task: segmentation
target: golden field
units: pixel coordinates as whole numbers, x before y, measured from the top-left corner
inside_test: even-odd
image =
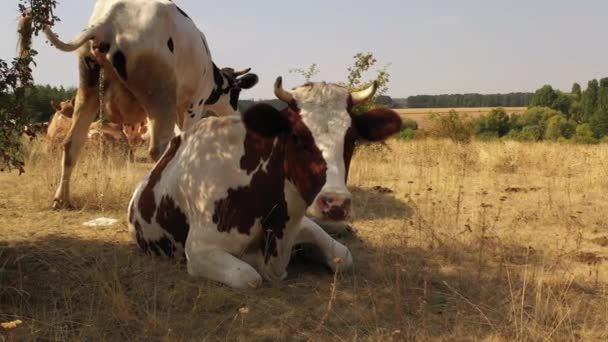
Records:
[[[81,160],[72,187],[77,211],[51,211],[50,204],[59,176],[59,155],[42,153],[35,143],[31,146],[26,175],[0,173],[0,323],[19,319],[24,323],[13,329],[0,329],[0,341],[64,340],[99,341],[181,341],[248,340],[373,341],[408,340],[433,341],[551,341],[556,340],[607,341],[608,333],[608,145],[588,146],[502,142],[460,144],[430,139],[360,147],[353,162],[349,184],[355,197],[356,218],[352,223],[352,233],[342,238],[354,254],[355,269],[331,275],[318,264],[295,262],[286,281],[249,291],[236,291],[206,280],[189,277],[183,264],[144,255],[128,237],[126,225],[126,207],[132,190],[150,164],[126,162],[120,158],[102,159],[93,152]],[[111,228],[86,228],[81,223],[100,216],[119,218],[121,223]]]
[[[497,107],[472,107],[470,108],[417,108],[395,109],[403,118],[407,118],[416,121],[420,129],[425,129],[432,126],[431,118],[431,114],[443,115],[449,113],[452,109],[458,113],[471,119],[486,115]],[[528,108],[526,107],[503,107],[508,114],[523,114]]]

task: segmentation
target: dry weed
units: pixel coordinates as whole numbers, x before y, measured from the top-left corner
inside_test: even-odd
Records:
[[[489,341],[608,340],[608,261],[606,213],[608,209],[608,147],[492,142],[463,145],[431,139],[409,142],[389,142],[386,147],[361,146],[353,162],[349,182],[355,198],[354,236],[344,237],[355,258],[355,269],[332,276],[322,267],[305,263],[292,267],[287,281],[250,291],[236,291],[205,280],[188,277],[183,264],[143,255],[129,238],[124,220],[129,195],[150,164],[132,163],[120,158],[103,159],[92,151],[82,158],[74,179],[73,193],[78,211],[56,212],[49,210],[59,171],[57,155],[43,153],[32,147],[26,175],[0,174],[0,219],[0,323],[20,320],[24,323],[11,330],[0,330],[0,340],[248,340],[484,340]],[[105,229],[84,228],[81,223],[102,214],[122,219],[118,226]]]

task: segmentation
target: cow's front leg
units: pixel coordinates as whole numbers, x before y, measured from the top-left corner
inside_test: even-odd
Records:
[[[296,245],[307,243],[317,246],[323,254],[326,264],[335,272],[339,267],[341,271],[352,267],[353,261],[352,255],[348,248],[333,238],[322,228],[318,224],[306,217],[304,217],[301,222],[301,228],[296,239]]]
[[[86,141],[88,130],[92,122],[95,117],[98,106],[98,95],[94,92],[79,87],[76,98],[73,118],[71,127],[64,141],[63,146],[62,167],[60,183],[54,197],[53,208],[55,209],[70,208],[69,195],[70,179],[81,150]]]
[[[198,243],[189,242],[186,247],[187,267],[189,275],[203,277],[220,282],[234,288],[244,289],[258,287],[262,282],[262,278],[258,272],[251,266],[243,261],[228,253],[219,249],[202,246]]]

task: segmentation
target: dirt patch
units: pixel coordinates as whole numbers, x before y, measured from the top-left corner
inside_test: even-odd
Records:
[[[602,247],[608,247],[608,236],[603,236],[605,237],[596,238],[591,240],[591,242]]]

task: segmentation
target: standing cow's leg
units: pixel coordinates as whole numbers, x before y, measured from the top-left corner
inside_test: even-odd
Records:
[[[347,247],[334,239],[323,230],[317,223],[306,217],[304,217],[301,222],[301,229],[296,239],[295,243],[298,244],[309,243],[319,247],[324,256],[326,264],[335,272],[339,266],[341,270],[347,269],[351,267],[353,263],[352,255]],[[340,264],[335,263],[340,261]]]
[[[173,68],[159,56],[151,55],[140,55],[133,61],[129,60],[129,56],[123,53],[124,65],[114,65],[117,72],[140,102],[148,114],[149,124],[148,130],[150,139],[149,146],[150,155],[155,162],[159,159],[168,143],[174,136],[174,131],[176,111],[176,93],[177,85]],[[131,69],[126,66],[133,66]],[[116,54],[121,53],[119,50]]]
[[[80,75],[79,86],[76,96],[74,112],[71,127],[64,141],[63,146],[62,169],[60,183],[55,195],[53,205],[53,209],[58,209],[70,207],[69,196],[69,191],[71,175],[77,161],[80,151],[86,140],[88,129],[95,117],[98,107],[98,94],[97,85],[99,81],[99,65],[88,60],[81,56],[79,62],[79,71]]]
[[[224,251],[214,248],[208,248],[202,245],[201,241],[195,242],[188,240],[186,247],[187,267],[189,275],[203,277],[220,282],[234,288],[244,289],[250,287],[254,288],[258,286],[262,283],[262,278],[258,272],[250,265],[230,254]]]

